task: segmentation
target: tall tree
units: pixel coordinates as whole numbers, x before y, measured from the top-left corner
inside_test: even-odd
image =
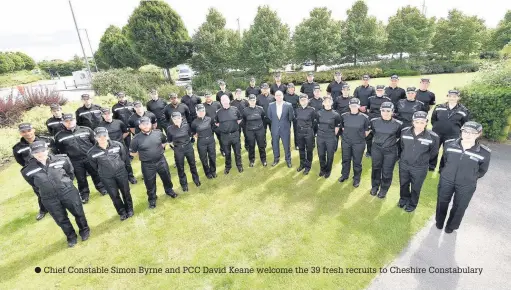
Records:
[[[15,66],[14,67],[14,71],[18,71],[23,70],[25,66],[23,58],[13,52],[9,52],[7,55],[13,62]]]
[[[508,10],[505,15],[503,20],[500,21],[493,35],[493,41],[494,47],[497,51],[498,50],[502,49],[505,45],[511,42],[511,10]]]
[[[345,54],[353,58],[354,64],[356,66],[358,58],[374,55],[383,50],[382,46],[384,43],[384,32],[382,35],[380,27],[384,27],[382,23],[377,21],[375,17],[371,16],[368,16],[368,6],[363,0],[357,0],[347,12],[347,20],[343,23],[342,32],[342,42],[345,50]]]
[[[217,78],[226,73],[228,69],[233,69],[236,65],[241,43],[238,32],[225,28],[226,20],[222,14],[214,8],[210,8],[206,20],[198,29],[192,38],[193,54],[190,63],[194,71],[211,73]]]
[[[406,7],[400,8],[395,15],[390,17],[386,30],[388,35],[386,45],[387,53],[400,53],[400,59],[402,59],[403,52],[407,52],[413,54],[417,54],[429,49],[434,28],[435,18],[426,18],[416,7],[407,6]]]
[[[168,4],[162,1],[141,1],[130,17],[126,29],[129,40],[133,43],[137,52],[151,63],[166,69],[170,79],[170,68],[185,62],[191,55],[191,47],[190,38],[181,18]]]
[[[30,70],[34,69],[36,65],[35,61],[31,57],[26,54],[22,52],[16,52],[16,54],[22,58],[24,63],[24,69],[29,70]]]
[[[0,52],[0,74],[14,71],[15,65],[13,61],[11,59],[8,54]]]
[[[253,68],[254,72],[267,73],[273,68],[277,68],[281,67],[287,63],[289,59],[289,52],[286,50],[289,46],[290,36],[289,27],[282,23],[276,12],[271,10],[268,6],[260,6],[253,23],[248,30],[244,34],[242,47],[245,64],[245,67]]]
[[[310,12],[310,17],[301,22],[296,28],[293,37],[295,60],[301,63],[310,60],[314,61],[314,67],[316,71],[318,65],[331,63],[339,58],[339,49],[341,38],[341,28],[338,22],[332,19],[330,10],[325,7],[315,8]]]

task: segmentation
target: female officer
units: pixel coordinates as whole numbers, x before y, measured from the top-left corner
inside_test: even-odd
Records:
[[[461,138],[448,140],[444,143],[444,149],[442,158],[445,165],[440,170],[440,179],[438,187],[438,194],[436,216],[436,226],[439,230],[443,228],[450,201],[453,199],[453,205],[449,217],[445,226],[445,232],[450,233],[458,229],[470,201],[476,189],[478,179],[485,175],[489,166],[491,154],[491,150],[477,141],[482,132],[482,125],[476,122],[468,121],[461,127]]]
[[[324,109],[320,110],[317,115],[318,126],[317,137],[318,156],[321,165],[319,176],[327,178],[330,176],[335,152],[337,147],[337,141],[336,137],[340,127],[340,116],[332,107],[332,97],[326,95],[323,102]]]
[[[266,157],[266,129],[264,126],[265,115],[264,109],[260,106],[256,106],[256,96],[251,94],[248,98],[249,107],[244,108],[241,112],[245,126],[246,141],[248,147],[250,167],[254,167],[255,155],[255,147],[257,142],[259,154],[260,159],[263,166],[267,166]]]
[[[208,179],[217,178],[216,169],[216,152],[215,150],[216,144],[213,133],[213,123],[210,117],[206,116],[206,112],[204,104],[199,104],[196,106],[197,118],[191,123],[191,131],[197,141],[197,149],[205,174]]]
[[[176,111],[171,113],[172,123],[174,123],[167,128],[167,141],[174,150],[174,156],[181,186],[184,192],[188,191],[187,177],[184,170],[184,165],[185,157],[189,165],[193,180],[197,187],[201,185],[197,171],[193,147],[190,138],[190,128],[187,122],[183,122],[181,113]]]

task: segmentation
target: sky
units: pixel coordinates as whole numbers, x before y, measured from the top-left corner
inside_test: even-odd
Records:
[[[83,56],[71,13],[68,0],[0,0],[0,51],[22,51],[33,57],[36,61],[56,59],[70,59],[76,54]],[[236,0],[225,1],[217,0],[165,0],[173,9],[179,13],[190,35],[204,22],[208,7],[216,7],[227,19],[227,28],[238,29],[238,17],[242,31],[249,28],[256,14],[258,5],[267,5],[277,11],[283,22],[288,24],[292,29],[308,16],[310,11],[316,7],[328,7],[332,12],[333,18],[340,20],[346,19],[346,12],[356,0],[315,0],[311,1],[289,0],[254,0],[250,1]],[[495,27],[504,16],[506,10],[511,10],[511,1],[495,0],[476,1],[456,0],[365,0],[369,7],[369,14],[386,23],[389,17],[395,14],[398,8],[408,5],[416,6],[421,9],[424,1],[426,6],[426,16],[431,17],[446,17],[449,10],[455,8],[469,15],[476,15],[485,20],[488,27]],[[71,0],[79,29],[86,29],[94,52],[98,47],[100,38],[109,25],[124,26],[132,12],[139,5],[139,0]],[[80,30],[87,56],[92,54],[84,31]]]

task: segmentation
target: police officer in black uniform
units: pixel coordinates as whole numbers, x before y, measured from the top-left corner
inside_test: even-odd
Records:
[[[374,96],[376,95],[376,91],[374,87],[370,85],[369,84],[370,76],[365,74],[362,78],[362,84],[358,87],[356,88],[354,92],[353,97],[358,98],[360,101],[360,106],[359,110],[362,112],[367,114],[367,110],[369,103],[369,97]]]
[[[183,117],[183,121],[189,123],[193,122],[192,121],[191,117],[190,110],[186,104],[180,102],[180,99],[176,93],[171,93],[169,97],[170,101],[170,103],[166,106],[164,110],[164,114],[168,124],[171,125],[173,124],[172,120],[172,116],[171,118],[173,112],[179,112]]]
[[[255,156],[255,150],[256,142],[258,147],[260,159],[263,166],[267,166],[266,157],[266,130],[264,124],[265,117],[266,115],[263,108],[261,106],[257,106],[256,103],[257,98],[254,94],[248,96],[249,102],[249,106],[245,108],[242,112],[243,121],[245,124],[245,129],[246,143],[248,147],[249,162],[250,162],[249,166],[252,167],[254,166]]]
[[[97,142],[88,152],[88,158],[93,167],[97,170],[102,182],[105,186],[121,221],[133,216],[133,204],[130,192],[127,167],[129,163],[128,154],[124,144],[110,139],[108,130],[104,127],[99,127],[95,129],[95,138]]]
[[[52,137],[56,135],[59,131],[63,129],[62,121],[62,110],[60,105],[58,104],[51,104],[50,107],[51,112],[53,116],[46,121],[46,125],[49,133]]]
[[[74,247],[77,242],[77,236],[75,230],[68,217],[67,210],[75,217],[75,219],[82,241],[86,241],[90,235],[90,231],[80,199],[79,192],[73,184],[74,174],[72,163],[66,155],[54,155],[49,153],[47,145],[45,141],[35,141],[30,146],[31,154],[35,157],[28,161],[21,171],[22,175],[29,184],[39,192],[43,204],[58,225],[63,231],[66,236],[69,247]]]
[[[308,95],[309,99],[313,98],[314,96],[314,92],[315,88],[318,84],[312,80],[315,78],[313,72],[309,72],[308,74],[307,72],[307,81],[303,83],[302,84],[300,90],[301,93],[304,93]]]
[[[423,102],[425,106],[427,113],[436,103],[436,97],[434,93],[428,90],[429,85],[430,83],[430,79],[428,78],[421,78],[420,86],[418,90],[417,91],[416,99],[419,101]]]
[[[126,163],[126,169],[128,173],[128,181],[133,184],[135,184],[138,182],[134,176],[129,155],[129,148],[125,141],[130,132],[127,126],[121,121],[117,119],[112,119],[112,112],[107,108],[101,108],[103,120],[99,126],[106,129],[110,140],[118,142],[124,145],[125,155],[128,159]]]
[[[217,178],[216,169],[216,144],[213,133],[213,121],[210,117],[206,115],[206,110],[204,104],[198,104],[196,108],[197,113],[198,117],[192,122],[191,127],[191,131],[197,140],[197,149],[205,174],[208,179]]]
[[[139,129],[140,119],[143,117],[148,117],[150,120],[153,129],[156,129],[158,125],[158,120],[156,116],[152,112],[148,111],[147,112],[140,101],[135,101],[133,104],[135,111],[135,113],[131,115],[128,121],[128,126],[132,134],[136,134],[140,133],[140,127]]]
[[[234,151],[236,165],[240,173],[243,172],[243,168],[241,154],[241,148],[239,128],[239,124],[242,120],[242,116],[236,107],[230,106],[229,96],[225,95],[221,97],[222,108],[218,111],[215,119],[215,123],[219,128],[221,135],[222,143],[224,147],[225,157],[225,169],[223,173],[228,174],[232,166],[231,161],[231,147]]]
[[[190,140],[191,130],[189,124],[183,121],[182,116],[180,112],[173,112],[171,116],[173,124],[168,127],[167,132],[167,141],[174,150],[175,163],[178,171],[179,180],[183,191],[188,192],[188,183],[186,174],[184,169],[185,161],[185,157],[192,175],[192,179],[198,188],[201,184],[197,170],[193,146]]]
[[[412,125],[412,120],[414,112],[422,111],[426,111],[426,109],[423,102],[416,100],[416,87],[407,87],[407,98],[399,100],[395,110],[395,118],[403,122],[403,127],[408,127]]]
[[[394,105],[394,107],[397,105],[398,101],[402,99],[406,99],[406,93],[404,89],[398,86],[399,78],[397,75],[392,75],[390,79],[391,81],[390,85],[389,86],[385,88],[385,95],[391,100]]]
[[[233,106],[237,108],[240,113],[242,113],[244,109],[245,108],[249,106],[247,99],[242,98],[242,90],[238,87],[235,91],[234,95],[234,99],[235,100],[231,101],[231,106]],[[240,133],[243,132],[244,138],[245,148],[248,152],[248,147],[246,138],[245,129],[245,124],[243,120],[242,121],[239,125],[240,129]]]
[[[146,107],[147,111],[148,111],[155,115],[157,122],[156,128],[164,132],[169,125],[168,121],[165,116],[164,111],[167,105],[167,103],[164,99],[159,97],[158,90],[152,89],[149,94],[152,99],[147,102]],[[134,128],[136,129],[137,133],[139,132],[138,127],[138,123]]]
[[[249,98],[247,97],[251,94],[252,94],[256,96],[259,96],[257,95],[261,94],[261,90],[259,86],[256,86],[256,81],[254,77],[251,77],[250,79],[250,83],[248,87],[246,88],[245,93],[245,97]]]
[[[30,153],[30,144],[39,141],[45,142],[48,148],[49,147],[52,151],[54,147],[54,141],[50,138],[36,135],[35,130],[30,123],[21,123],[18,127],[20,134],[21,138],[19,142],[13,146],[13,155],[17,163],[21,165],[22,167],[28,164],[29,161],[32,157]],[[43,204],[41,200],[41,196],[37,190],[37,188],[33,187],[34,192],[38,198],[39,210],[36,220],[40,220],[45,217],[47,211]]]
[[[258,94],[256,104],[257,106],[261,106],[263,108],[264,112],[268,112],[268,107],[270,103],[275,101],[275,100],[274,96],[270,94],[269,89],[269,87],[267,83],[263,83],[261,87],[262,92],[259,96]],[[271,131],[271,122],[267,115],[265,118],[264,124],[266,129],[270,129]]]
[[[144,183],[146,187],[148,196],[149,208],[154,209],[156,206],[157,195],[156,194],[156,174],[159,175],[164,187],[165,193],[172,198],[176,198],[177,196],[173,189],[169,167],[166,159],[164,153],[167,141],[165,135],[159,130],[154,128],[149,117],[144,116],[140,118],[139,125],[140,133],[135,135],[130,145],[130,154],[134,156],[138,155],[140,160]]]
[[[230,101],[232,101],[234,98],[232,93],[226,89],[226,85],[224,81],[222,80],[221,80],[217,83],[219,83],[220,89],[217,93],[216,96],[216,101],[220,102],[221,100],[221,96],[226,95],[228,96]]]
[[[90,128],[77,125],[73,114],[63,114],[63,124],[65,128],[55,135],[55,144],[57,152],[61,154],[67,154],[72,163],[77,181],[80,195],[84,204],[88,202],[90,192],[87,179],[87,173],[89,173],[97,190],[103,195],[107,195],[107,192],[99,177],[98,173],[90,163],[87,157],[87,153],[90,149],[95,144],[94,133]]]
[[[342,92],[341,92],[343,87],[346,83],[342,80],[342,75],[340,71],[336,71],[334,74],[334,81],[333,81],[328,85],[326,90],[327,94],[328,95],[332,97],[334,103],[339,96],[341,96]]]
[[[181,98],[181,102],[186,105],[189,109],[190,113],[190,118],[192,122],[197,116],[196,109],[196,105],[201,103],[202,101],[199,97],[194,94],[193,93],[193,89],[191,85],[187,85],[186,88],[186,95],[185,95]]]
[[[312,98],[309,98],[309,106],[313,107],[316,111],[317,112],[318,112],[323,109],[323,98],[321,95],[321,89],[319,85],[317,85],[314,87],[313,96]]]
[[[88,127],[93,130],[98,126],[101,121],[101,110],[100,112],[101,107],[92,103],[92,98],[87,94],[83,94],[81,97],[83,106],[76,110],[76,124],[79,126]]]
[[[213,130],[218,140],[221,154],[223,156],[225,156],[223,145],[221,138],[220,132],[218,126],[216,126],[215,121],[217,113],[217,111],[221,109],[221,105],[219,101],[214,101],[212,95],[209,91],[205,91],[205,100],[204,105],[206,113],[206,116],[210,117],[212,121],[213,125]]]
[[[468,109],[463,105],[459,103],[459,91],[455,90],[449,90],[447,97],[447,102],[443,104],[438,104],[433,111],[431,118],[432,130],[440,136],[440,145],[444,145],[445,141],[449,139],[455,139],[459,137],[461,128],[466,122],[470,120],[470,114]],[[434,171],[437,165],[438,156],[436,156],[430,160],[429,171]],[[443,167],[442,158],[440,166]]]
[[[365,147],[365,141],[370,129],[370,124],[369,117],[365,114],[360,112],[360,99],[352,97],[349,101],[350,112],[342,113],[340,125],[342,132],[342,172],[338,182],[345,182],[349,177],[352,160],[353,162],[353,187],[359,187],[362,170],[362,159]]]
[[[119,102],[112,106],[113,119],[119,120],[125,124],[129,131],[129,119],[134,112],[133,103],[127,101],[126,97],[124,92],[118,92],[116,95]],[[131,133],[124,137],[124,143],[128,149],[131,141]],[[105,127],[103,123],[101,126]]]
[[[369,97],[368,110],[368,115],[370,120],[381,117],[381,113],[380,108],[382,103],[387,102],[392,102],[388,97],[384,95],[384,91],[385,87],[384,85],[376,85],[376,96]],[[366,157],[371,157],[372,140],[373,136],[372,130],[366,138]]]
[[[284,97],[284,101],[290,103],[292,106],[296,114],[296,110],[300,105],[300,97],[299,95],[295,93],[295,87],[293,83],[289,83],[287,86],[287,92],[285,92]],[[293,121],[293,128],[294,146],[296,150],[299,150],[298,145],[296,133],[297,133],[296,128],[296,121],[297,123],[296,117]]]
[[[422,111],[414,112],[413,119],[413,125],[410,127],[406,127],[401,131],[400,146],[402,148],[399,163],[400,195],[398,206],[408,212],[414,211],[418,204],[419,199],[422,186],[428,171],[429,159],[438,154],[439,138],[437,134],[432,131],[426,129],[428,121],[426,112]]]
[[[274,74],[275,83],[271,85],[270,90],[270,94],[273,95],[278,91],[285,93],[287,89],[287,87],[285,84],[281,83],[281,74],[282,73],[278,72]]]
[[[333,107],[336,112],[340,115],[344,114],[345,113],[350,112],[350,100],[353,96],[350,96],[350,86],[346,83],[344,86],[343,84],[341,96],[338,97],[334,102]]]
[[[385,198],[392,182],[394,166],[398,158],[398,142],[402,127],[402,122],[392,117],[394,106],[391,102],[385,102],[380,107],[381,113],[381,117],[377,118],[371,120],[371,130],[373,131],[372,160],[372,187],[370,194],[374,196],[376,195],[380,198]]]
[[[485,175],[489,167],[491,155],[491,150],[486,146],[479,143],[478,139],[481,135],[482,127],[480,123],[469,121],[462,126],[461,132],[461,138],[446,141],[444,145],[443,156],[445,160],[445,165],[440,172],[440,179],[438,187],[438,193],[436,217],[436,226],[439,230],[443,228],[450,201],[453,199],[453,204],[445,228],[445,233],[451,233],[459,228],[462,219],[472,197],[476,189],[478,179]]]
[[[295,110],[296,129],[296,133],[295,137],[298,144],[300,159],[300,164],[297,170],[299,172],[304,170],[303,174],[306,175],[310,172],[311,166],[313,159],[313,150],[315,146],[315,134],[314,129],[317,122],[317,113],[315,109],[309,105],[308,94],[300,94],[300,106]]]
[[[318,176],[328,178],[331,174],[332,166],[337,145],[337,141],[336,137],[340,128],[340,116],[332,107],[333,102],[331,96],[325,96],[323,104],[324,108],[317,113],[318,128],[317,135],[317,139],[318,155],[320,163],[320,172]]]

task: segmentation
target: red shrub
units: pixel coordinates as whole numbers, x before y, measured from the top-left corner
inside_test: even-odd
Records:
[[[27,108],[25,102],[20,98],[15,98],[11,95],[5,99],[0,97],[0,126],[7,126],[17,122],[22,117],[23,113]]]
[[[43,105],[48,106],[54,103],[58,103],[61,105],[67,104],[67,99],[63,98],[62,94],[55,90],[55,88],[51,88],[51,89],[47,86],[25,86],[23,90],[23,100],[28,110],[29,109]]]

